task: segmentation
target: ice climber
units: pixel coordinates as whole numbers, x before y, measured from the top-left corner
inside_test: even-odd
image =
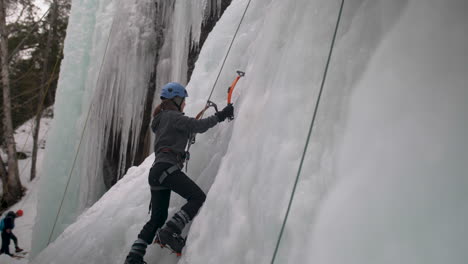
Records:
[[[13,234],[13,230],[15,226],[15,218],[21,217],[23,215],[23,211],[19,209],[16,213],[12,211],[8,212],[5,218],[1,220],[0,225],[1,232],[2,244],[0,251],[0,254],[6,254],[12,257],[16,257],[9,251],[10,239],[14,241],[15,247],[15,252],[19,253],[23,251],[18,245],[18,241],[17,237]]]
[[[155,160],[149,172],[149,182],[151,193],[151,218],[144,226],[139,234],[138,239],[134,242],[124,264],[138,264],[147,263],[143,260],[147,246],[153,242],[170,248],[179,255],[185,245],[185,239],[180,235],[185,226],[193,219],[205,201],[206,196],[199,186],[181,171],[186,155],[185,149],[191,133],[203,133],[217,124],[232,116],[234,109],[232,105],[228,105],[221,111],[210,117],[198,120],[184,115],[185,99],[188,95],[186,89],[179,83],[168,83],[162,89],[160,97],[162,101],[153,112],[153,118],[151,126],[152,130],[155,134],[154,150],[155,154]],[[169,221],[165,222],[168,216],[168,208],[172,190],[188,201]]]

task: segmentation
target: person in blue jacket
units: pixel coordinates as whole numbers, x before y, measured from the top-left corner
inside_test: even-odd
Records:
[[[8,212],[5,218],[1,220],[0,227],[1,231],[2,245],[0,251],[0,255],[2,254],[6,254],[12,257],[16,257],[9,251],[10,239],[14,241],[15,247],[15,251],[18,252],[16,253],[24,251],[18,245],[18,240],[16,236],[14,235],[13,230],[15,226],[15,219],[22,216],[23,215],[23,211],[19,209],[16,213],[12,211]]]
[[[192,181],[182,170],[186,154],[185,149],[191,134],[203,133],[233,115],[234,107],[230,104],[221,111],[209,117],[200,120],[185,116],[183,112],[185,105],[185,99],[188,95],[185,87],[178,83],[168,83],[162,88],[161,97],[162,102],[154,111],[151,127],[155,135],[154,149],[155,155],[155,160],[149,172],[149,183],[151,191],[151,218],[144,226],[133,244],[124,264],[139,264],[146,263],[143,259],[148,245],[152,243],[154,239],[156,243],[170,248],[179,255],[185,245],[185,240],[180,235],[185,226],[193,219],[206,199],[206,195],[197,184]],[[166,223],[171,191],[176,192],[187,200],[186,204]]]

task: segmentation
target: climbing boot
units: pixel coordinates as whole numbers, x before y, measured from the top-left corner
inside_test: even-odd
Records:
[[[136,256],[127,256],[127,257],[124,264],[146,264],[148,263],[144,261],[142,257]]]
[[[175,232],[170,228],[168,227],[164,227],[166,228],[159,229],[156,234],[156,236],[155,243],[159,244],[161,247],[165,247],[171,250],[179,256],[181,256],[181,254],[182,250],[185,245],[185,239]]]

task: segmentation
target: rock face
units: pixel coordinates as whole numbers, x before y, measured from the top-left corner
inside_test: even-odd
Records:
[[[215,8],[210,11],[207,15],[203,22],[201,29],[201,33],[198,45],[191,45],[190,48],[188,60],[188,73],[187,71],[188,81],[189,81],[192,73],[200,51],[208,35],[216,24],[217,22],[224,12],[224,11],[230,4],[232,0],[221,0],[220,9]],[[216,7],[217,0],[211,0],[212,4],[211,5]]]

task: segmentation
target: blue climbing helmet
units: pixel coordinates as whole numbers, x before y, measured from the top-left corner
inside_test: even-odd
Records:
[[[179,97],[183,98],[188,97],[188,94],[184,86],[178,83],[174,82],[170,82],[163,86],[160,97],[162,98],[160,99],[171,99],[175,97]]]

